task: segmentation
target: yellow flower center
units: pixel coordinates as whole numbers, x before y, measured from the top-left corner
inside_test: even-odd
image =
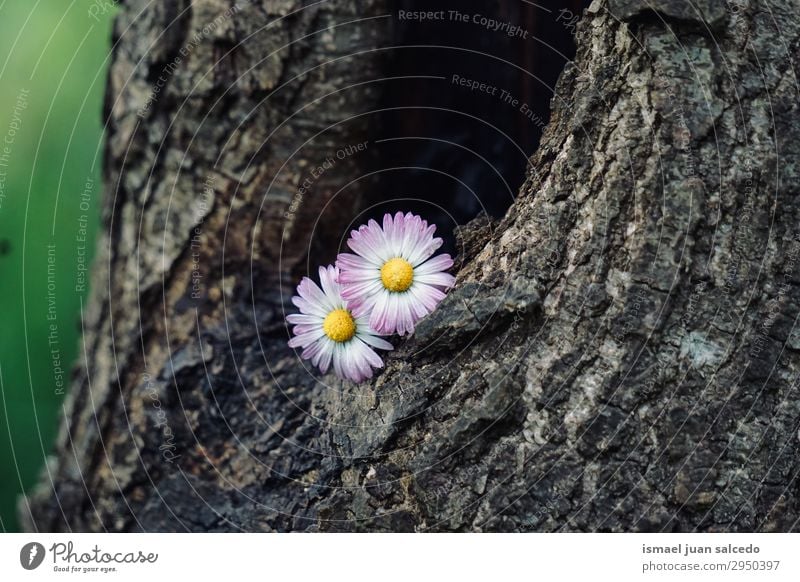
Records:
[[[412,285],[414,272],[411,264],[404,259],[399,258],[393,258],[386,262],[381,269],[381,280],[385,288],[390,291],[397,292],[404,292]]]
[[[354,319],[348,310],[344,309],[338,309],[329,313],[323,321],[323,331],[332,340],[338,342],[346,342],[353,338],[356,332],[356,327]]]

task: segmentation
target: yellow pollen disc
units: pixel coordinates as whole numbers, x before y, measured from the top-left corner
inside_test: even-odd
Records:
[[[323,331],[332,340],[338,342],[346,342],[353,338],[356,332],[356,327],[354,319],[348,310],[344,309],[338,309],[329,313],[323,321]]]
[[[381,280],[385,288],[390,291],[397,292],[404,292],[412,285],[414,272],[411,264],[404,259],[399,258],[393,258],[386,262],[381,269]]]

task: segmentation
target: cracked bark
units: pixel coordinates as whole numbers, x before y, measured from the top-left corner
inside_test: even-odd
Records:
[[[800,122],[796,71],[800,18],[792,2],[692,2],[596,1],[578,27],[578,55],[559,80],[548,127],[515,203],[501,221],[465,226],[458,284],[438,310],[388,359],[385,371],[370,384],[354,387],[327,377],[315,380],[286,347],[281,309],[312,242],[340,235],[346,216],[321,216],[328,233],[309,239],[310,221],[325,206],[322,199],[303,200],[276,267],[287,209],[297,185],[281,164],[306,139],[374,102],[379,56],[311,71],[300,87],[281,84],[324,60],[380,45],[382,26],[356,26],[359,34],[316,35],[273,57],[263,56],[325,25],[386,12],[379,1],[307,9],[226,56],[231,65],[204,77],[211,63],[265,19],[286,16],[300,3],[268,2],[225,21],[176,73],[143,121],[135,116],[152,84],[139,58],[159,68],[224,7],[221,2],[197,2],[182,15],[158,7],[134,24],[138,3],[127,6],[116,30],[132,24],[140,34],[117,49],[110,82],[105,254],[97,262],[86,336],[88,370],[78,372],[57,451],[41,486],[22,510],[30,530],[448,530],[469,531],[792,530],[798,519],[800,333],[798,329]],[[364,119],[338,125],[302,157],[313,166],[342,143],[359,143],[368,130]],[[196,227],[202,232],[203,298],[192,301],[192,239]],[[287,125],[279,126],[298,106],[352,84],[335,109],[311,108]],[[191,212],[209,175],[214,196],[205,213]],[[340,188],[336,172],[325,175],[330,194]],[[208,112],[214,123],[201,123],[197,112]]]

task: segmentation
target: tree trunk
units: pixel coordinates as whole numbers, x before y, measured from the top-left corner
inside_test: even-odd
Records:
[[[798,397],[800,274],[800,117],[795,60],[800,57],[800,18],[795,4],[764,1],[597,0],[586,13],[577,34],[578,53],[556,87],[551,120],[516,201],[501,222],[482,219],[460,230],[458,286],[388,359],[386,368],[372,383],[355,387],[328,377],[317,381],[287,347],[282,309],[311,242],[313,264],[350,217],[347,203],[329,215],[323,197],[295,200],[296,177],[281,164],[303,145],[296,167],[313,167],[343,144],[363,142],[367,122],[348,116],[368,109],[380,69],[379,54],[314,69],[321,62],[379,45],[380,27],[345,22],[386,12],[380,1],[313,6],[291,16],[295,1],[248,5],[213,31],[214,42],[198,44],[187,63],[181,63],[142,120],[135,115],[153,82],[141,70],[161,70],[222,5],[206,0],[185,11],[134,19],[140,2],[126,8],[116,27],[136,30],[117,51],[110,82],[105,254],[97,261],[92,304],[85,320],[86,363],[74,384],[56,457],[31,502],[28,527],[43,530],[316,530],[471,531],[792,530],[800,514],[800,401]],[[266,11],[276,24],[253,44],[235,45],[256,27],[251,13]],[[291,112],[345,86],[333,118],[312,105],[290,119]],[[342,34],[318,33],[268,57],[282,46],[323,27],[342,27]],[[341,173],[324,173],[330,195],[341,187]],[[193,297],[192,273],[201,270],[200,298]],[[316,216],[329,232],[310,235]],[[308,69],[303,84],[283,84]],[[294,200],[296,220],[283,218]]]

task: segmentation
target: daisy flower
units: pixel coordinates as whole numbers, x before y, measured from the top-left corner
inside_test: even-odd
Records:
[[[321,287],[305,276],[297,287],[298,296],[293,297],[292,301],[300,310],[300,314],[287,315],[287,321],[295,326],[293,330],[294,337],[287,344],[293,348],[302,348],[302,358],[310,360],[324,375],[332,365],[338,376],[358,383],[372,377],[374,368],[383,367],[383,361],[372,348],[392,350],[393,346],[370,328],[367,316],[354,314],[346,305],[340,293],[340,286],[337,282],[338,270],[333,266],[319,268]]]
[[[387,213],[383,219],[383,228],[374,220],[352,232],[347,244],[355,254],[343,253],[338,256],[336,264],[340,271],[339,280],[342,286],[342,296],[351,308],[370,315],[369,323],[373,329],[382,334],[397,333],[401,335],[413,332],[416,322],[434,310],[445,295],[444,291],[454,285],[455,278],[444,271],[453,265],[453,260],[447,253],[430,258],[442,243],[442,238],[434,238],[435,227],[414,214],[398,212],[394,217]]]

